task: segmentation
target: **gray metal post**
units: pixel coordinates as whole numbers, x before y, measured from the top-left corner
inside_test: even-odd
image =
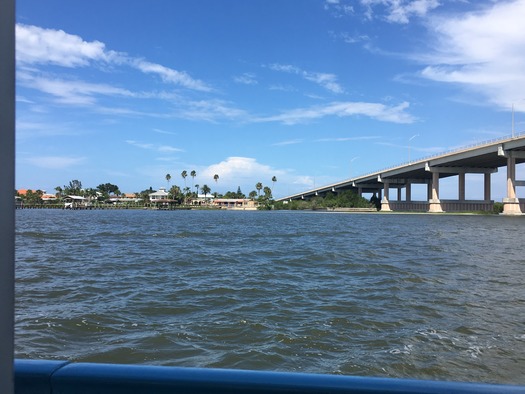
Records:
[[[14,208],[15,136],[15,0],[0,0],[0,125],[0,263],[0,393],[14,393],[13,369],[14,345],[14,233],[15,215]]]

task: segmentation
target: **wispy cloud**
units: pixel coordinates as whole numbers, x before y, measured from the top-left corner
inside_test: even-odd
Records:
[[[146,143],[133,140],[126,140],[125,142],[130,145],[134,146],[138,148],[149,150],[165,153],[179,152],[183,152],[185,150],[167,145],[163,145],[150,143]]]
[[[271,145],[275,146],[283,146],[299,144],[303,142],[303,140],[301,139],[296,139],[292,140],[289,140],[278,142]]]
[[[465,88],[467,92],[483,95],[490,104],[507,109],[515,102],[515,110],[525,111],[524,90],[525,92],[525,36],[522,28],[525,17],[525,0],[513,0],[515,1],[497,2],[480,11],[442,18],[435,18],[429,21],[428,26],[431,33],[435,36],[437,44],[432,52],[419,58],[428,64],[421,72],[421,77],[435,81],[456,84]]]
[[[183,103],[183,107],[177,110],[173,115],[179,117],[186,119],[203,121],[215,123],[220,120],[243,120],[248,117],[248,113],[241,109],[237,108],[229,102],[223,100],[213,99],[208,100],[190,101]]]
[[[279,115],[260,118],[255,120],[259,122],[279,122],[290,125],[304,123],[329,116],[345,117],[352,116],[365,116],[381,121],[397,123],[412,123],[416,121],[414,117],[406,112],[410,103],[404,102],[396,106],[389,106],[379,103],[353,102],[333,102],[326,105],[315,106],[307,108],[300,108],[284,112]]]
[[[369,19],[371,19],[378,16],[386,21],[394,23],[407,24],[412,17],[424,17],[431,11],[441,5],[438,0],[360,0],[361,5],[365,7],[365,16]]]
[[[382,137],[376,136],[360,136],[358,137],[347,137],[327,138],[317,139],[316,142],[337,142],[356,141],[375,140],[380,138]]]
[[[84,157],[57,156],[40,156],[36,157],[28,158],[23,161],[30,163],[38,167],[49,169],[64,169],[81,164],[85,161]]]
[[[236,83],[247,85],[254,85],[258,84],[258,82],[256,78],[256,75],[252,73],[243,73],[242,75],[236,76],[233,78]]]
[[[316,84],[333,93],[343,93],[344,89],[337,83],[337,77],[335,74],[314,72],[306,71],[292,65],[280,64],[275,63],[268,66],[270,70],[294,74],[298,75],[307,80]]]
[[[56,102],[61,103],[65,103],[71,105],[93,105],[97,101],[96,97],[101,95],[106,96],[134,97],[138,96],[130,91],[105,84],[87,83],[89,82],[74,80],[66,80],[58,78],[49,78],[25,72],[18,72],[18,82],[27,87],[31,87],[54,97]]]

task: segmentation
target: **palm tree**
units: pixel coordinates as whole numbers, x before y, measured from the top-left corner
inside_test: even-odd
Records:
[[[58,186],[56,188],[55,186],[56,193],[57,191],[56,196],[57,198],[61,198],[62,196],[63,191],[62,187]]]
[[[169,191],[169,186],[171,178],[171,176],[168,172],[168,174],[166,174],[165,178],[167,181],[168,185],[168,189]]]
[[[267,186],[266,185],[263,189],[263,190],[265,197],[265,198],[270,199],[272,195],[272,190]]]
[[[184,194],[184,203],[187,204],[188,195],[190,191],[190,188],[186,186],[185,186],[183,190]]]
[[[261,182],[258,182],[255,187],[256,187],[258,194],[259,197],[260,195],[260,191],[262,190],[263,186]]]
[[[190,175],[192,178],[192,183],[194,182],[194,178],[195,178],[197,174],[195,170],[192,170],[190,174]]]
[[[276,176],[273,176],[272,179],[272,191],[273,193],[273,189],[275,185],[275,184],[277,181],[277,180]]]
[[[199,184],[195,184],[196,192],[196,196],[198,199],[198,194]]]
[[[186,187],[186,183],[187,171],[185,170],[183,170],[181,174],[181,175],[184,180],[185,187]]]
[[[211,189],[205,184],[204,184],[201,189],[201,191],[204,195],[205,200],[206,202],[206,197],[209,192],[210,194]]]
[[[257,192],[254,190],[252,190],[249,194],[249,199],[250,197],[253,201],[257,195]]]
[[[215,174],[214,177],[213,177],[216,183],[218,182],[219,176],[218,174]]]

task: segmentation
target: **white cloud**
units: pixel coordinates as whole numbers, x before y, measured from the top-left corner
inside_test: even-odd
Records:
[[[255,158],[241,157],[229,157],[220,162],[201,169],[195,181],[200,184],[216,185],[213,179],[214,174],[219,174],[219,180],[216,187],[224,191],[229,190],[236,191],[239,186],[246,195],[252,190],[254,190],[256,182],[262,182],[264,186],[272,186],[271,178],[275,175],[278,180],[285,176],[286,172],[258,162]]]
[[[165,153],[179,152],[183,152],[185,150],[178,148],[167,145],[163,145],[148,143],[139,142],[134,140],[126,140],[125,142],[129,144],[138,148],[160,152]]]
[[[354,102],[333,102],[326,105],[295,109],[284,112],[279,115],[255,119],[259,122],[279,122],[290,125],[307,122],[329,116],[345,117],[350,116],[366,116],[377,120],[396,123],[411,123],[415,122],[415,118],[404,111],[409,107],[409,103],[404,102],[396,106],[389,106],[378,103]]]
[[[203,82],[195,79],[190,76],[185,72],[178,71],[158,64],[152,63],[139,59],[133,59],[128,63],[146,74],[155,74],[161,77],[163,81],[175,84],[189,89],[207,92],[213,90]]]
[[[318,142],[341,142],[354,141],[375,140],[381,138],[378,136],[359,136],[357,137],[349,137],[329,138],[324,138],[316,140]]]
[[[41,156],[39,157],[34,157],[26,159],[25,161],[34,165],[38,167],[49,169],[65,169],[69,167],[79,165],[85,161],[84,157],[55,156]]]
[[[210,100],[191,101],[184,103],[184,107],[179,109],[174,115],[185,119],[196,120],[211,122],[215,122],[222,119],[233,120],[245,119],[248,115],[246,111],[233,107],[228,102],[221,100],[214,99]]]
[[[437,37],[438,45],[432,53],[421,59],[429,64],[421,71],[421,76],[431,80],[457,84],[476,94],[482,93],[490,104],[507,109],[514,103],[516,110],[525,111],[525,60],[525,34],[523,34],[523,20],[525,20],[525,0],[514,0],[516,1],[498,2],[481,11],[443,18],[435,18],[429,24],[430,31]]]
[[[135,94],[127,90],[104,84],[95,84],[82,81],[72,80],[65,80],[57,78],[48,78],[30,74],[26,72],[19,72],[17,77],[19,82],[25,86],[30,87],[51,95],[55,97],[57,102],[68,104],[81,105],[93,105],[96,101],[96,96],[100,95],[109,96],[134,97]]]
[[[73,67],[86,66],[92,61],[108,61],[113,52],[106,52],[104,44],[98,41],[86,42],[79,36],[66,33],[62,30],[45,29],[41,27],[16,24],[16,58],[18,63],[25,64],[52,64],[67,67]]]
[[[283,146],[290,145],[299,144],[303,142],[303,140],[299,139],[293,139],[295,140],[290,140],[278,142],[273,144],[273,146]]]
[[[376,13],[376,9],[380,7],[379,13],[381,17],[390,22],[395,23],[408,24],[412,16],[420,17],[424,17],[432,10],[440,6],[440,2],[437,0],[361,0],[361,4],[366,8],[365,15],[368,19],[372,19]]]
[[[234,81],[237,83],[247,85],[254,85],[258,84],[255,74],[251,73],[243,73],[242,75],[234,77]]]
[[[271,64],[267,67],[274,71],[284,72],[298,75],[307,80],[315,83],[327,90],[331,91],[333,93],[343,93],[344,89],[337,83],[337,76],[333,74],[313,72],[305,71],[297,67],[292,65],[275,64]]]
[[[79,36],[67,33],[62,30],[45,29],[40,27],[20,24],[16,24],[16,58],[19,66],[44,65],[49,64],[72,68],[87,66],[94,62],[101,62],[112,65],[127,65],[147,74],[154,74],[160,77],[164,82],[174,84],[188,89],[208,92],[213,90],[203,82],[193,78],[185,72],[172,69],[168,67],[141,59],[130,57],[125,53],[107,50],[105,44],[99,41],[85,41]]]

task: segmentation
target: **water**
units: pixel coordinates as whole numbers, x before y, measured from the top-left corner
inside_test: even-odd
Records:
[[[94,211],[18,210],[16,220],[16,358],[68,359],[75,361],[228,368],[525,384],[525,284],[522,277],[525,266],[525,218],[486,216],[343,214],[304,212],[160,211]]]

